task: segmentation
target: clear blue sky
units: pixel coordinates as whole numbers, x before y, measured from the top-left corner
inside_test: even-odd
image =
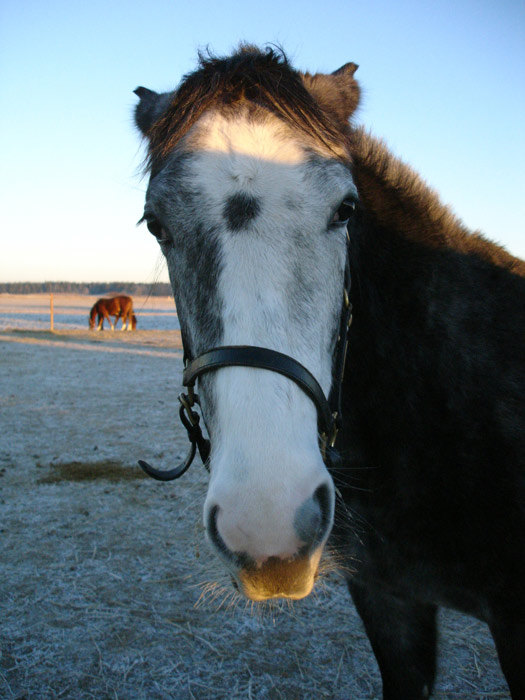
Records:
[[[141,217],[146,182],[139,174],[143,153],[132,123],[133,89],[140,84],[159,91],[171,89],[195,66],[197,49],[208,45],[218,54],[228,53],[241,40],[281,43],[298,69],[330,72],[351,59],[360,65],[358,76],[364,91],[358,120],[387,141],[395,153],[414,166],[468,225],[479,229],[525,258],[525,3],[521,0],[315,0],[221,0],[102,0],[2,0],[0,11],[0,154],[0,280],[147,281],[168,279],[154,239],[135,222]]]

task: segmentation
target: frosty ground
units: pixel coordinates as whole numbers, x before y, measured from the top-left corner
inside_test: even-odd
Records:
[[[380,678],[366,637],[340,575],[331,572],[313,596],[292,606],[254,607],[233,596],[228,579],[207,549],[201,523],[201,511],[206,489],[206,473],[198,461],[180,481],[162,485],[144,477],[135,462],[141,457],[161,468],[169,468],[186,452],[186,439],[177,421],[176,398],[181,388],[182,355],[178,330],[157,330],[128,333],[29,330],[9,329],[5,323],[0,333],[0,645],[0,698],[276,698],[296,699],[332,698],[357,700],[380,697]],[[456,613],[442,612],[438,678],[434,698],[509,698],[486,625]]]

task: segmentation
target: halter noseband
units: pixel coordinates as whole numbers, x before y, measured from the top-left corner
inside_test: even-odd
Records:
[[[172,470],[157,470],[142,459],[137,462],[148,475],[158,480],[167,481],[177,479],[185,473],[191,464],[198,449],[203,465],[209,470],[207,462],[210,451],[210,441],[203,437],[200,425],[200,416],[192,407],[200,404],[198,395],[194,393],[195,382],[199,376],[207,372],[230,366],[242,366],[269,370],[285,376],[292,380],[306,393],[316,406],[320,431],[320,443],[322,455],[325,460],[331,459],[326,449],[334,446],[338,430],[341,425],[341,404],[342,386],[348,342],[348,332],[352,319],[352,306],[349,299],[351,280],[348,249],[349,239],[347,230],[347,246],[342,309],[340,319],[339,333],[335,350],[333,366],[333,387],[328,401],[315,377],[298,361],[284,354],[270,349],[253,346],[222,346],[208,350],[192,360],[185,362],[185,368],[183,372],[183,386],[188,388],[187,394],[181,393],[178,398],[180,403],[179,416],[187,431],[191,445],[190,450],[185,460]],[[183,347],[186,357],[186,346],[183,338]]]

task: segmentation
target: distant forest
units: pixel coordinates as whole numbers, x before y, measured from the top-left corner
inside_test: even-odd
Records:
[[[121,293],[140,296],[171,296],[172,292],[170,284],[161,282],[149,283],[119,282],[97,282],[87,283],[65,282],[20,282],[4,283],[0,282],[0,293],[23,294],[52,293],[67,293],[106,296],[106,294]]]

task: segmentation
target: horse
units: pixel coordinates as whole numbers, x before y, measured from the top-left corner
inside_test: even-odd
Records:
[[[89,316],[89,329],[95,328],[95,317],[97,317],[97,325],[96,330],[103,330],[103,323],[105,319],[109,322],[111,330],[115,330],[118,320],[122,318],[122,326],[121,330],[135,330],[137,325],[136,317],[133,311],[133,302],[131,297],[123,295],[107,298],[101,298],[92,306]],[[113,323],[110,316],[115,316],[115,322]]]
[[[199,66],[170,94],[137,87],[136,125],[146,141],[148,182],[143,219],[159,243],[167,262],[180,321],[185,357],[180,413],[192,444],[187,461],[166,472],[140,461],[149,475],[166,481],[181,476],[198,449],[211,476],[202,514],[208,542],[241,594],[253,601],[303,598],[313,590],[323,552],[329,552],[341,568],[369,638],[381,673],[384,699],[428,698],[434,685],[437,641],[436,615],[439,605],[457,609],[488,623],[513,699],[525,698],[523,659],[525,644],[524,320],[525,264],[477,232],[469,231],[416,172],[390,152],[385,144],[351,121],[361,94],[352,62],[329,74],[299,73],[280,51],[243,45],[229,57],[199,56]],[[199,430],[198,404],[210,439]]]

